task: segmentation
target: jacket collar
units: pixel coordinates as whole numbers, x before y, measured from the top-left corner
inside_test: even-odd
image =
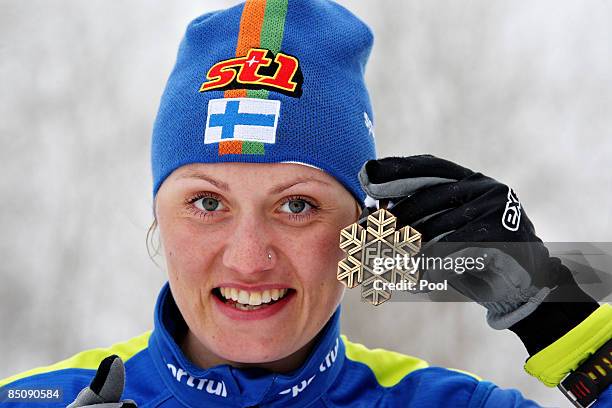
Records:
[[[261,369],[238,369],[225,364],[203,369],[196,366],[185,357],[173,336],[186,326],[171,293],[167,282],[159,294],[155,310],[155,327],[149,341],[149,347],[153,361],[164,383],[175,397],[183,404],[190,407],[252,406],[279,407],[289,405],[299,407],[308,405],[325,393],[333,383],[343,365],[345,356],[344,345],[339,336],[339,326],[340,306],[322,330],[319,340],[303,366],[289,374],[272,373]]]

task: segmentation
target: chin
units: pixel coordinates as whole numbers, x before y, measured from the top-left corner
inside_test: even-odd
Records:
[[[260,341],[254,339],[250,341],[241,340],[239,343],[225,342],[217,347],[213,347],[213,351],[220,357],[228,361],[240,364],[262,364],[275,362],[284,359],[292,354],[297,350],[294,350],[286,344],[279,344],[263,339]]]

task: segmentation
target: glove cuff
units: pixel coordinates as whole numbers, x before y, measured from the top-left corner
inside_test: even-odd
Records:
[[[529,374],[537,378],[546,385],[552,387],[556,387],[570,371],[575,369],[590,355],[594,353],[612,337],[612,306],[608,304],[603,304],[583,321],[560,338],[528,359],[524,367]]]
[[[548,287],[537,290],[534,286],[522,291],[519,297],[521,306],[517,307],[517,302],[486,302],[480,303],[488,309],[487,316],[487,321],[490,327],[497,330],[501,330],[509,328],[535,312],[550,292]]]

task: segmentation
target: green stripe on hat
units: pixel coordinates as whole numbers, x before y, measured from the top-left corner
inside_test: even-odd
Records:
[[[282,42],[286,16],[287,12],[288,0],[267,0],[266,5],[260,38],[260,48],[268,49],[275,54],[279,52]],[[262,142],[243,142],[242,147],[242,153],[249,154],[264,154],[264,147]],[[268,99],[269,94],[269,90],[247,90],[247,96],[253,98]]]
[[[283,38],[286,17],[288,4],[288,0],[267,0],[260,38],[260,47],[271,51],[276,54],[280,51]],[[256,98],[267,99],[269,94],[269,90],[247,90],[248,97]]]

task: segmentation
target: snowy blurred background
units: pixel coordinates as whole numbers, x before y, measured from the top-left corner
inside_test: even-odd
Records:
[[[0,0],[0,166],[0,278],[0,377],[63,359],[78,351],[124,340],[151,328],[153,305],[165,275],[148,258],[144,237],[152,219],[149,162],[149,137],[159,98],[175,58],[178,43],[189,20],[206,11],[233,5],[235,1],[173,1],[129,0],[112,2],[99,0],[15,1]],[[612,241],[612,46],[612,5],[596,0],[570,1],[384,1],[348,0],[340,2],[366,21],[375,33],[375,44],[367,75],[374,107],[377,142],[380,156],[430,153],[456,161],[514,186],[542,239],[550,241]],[[469,370],[504,387],[515,387],[546,406],[569,406],[557,390],[544,387],[522,371],[526,351],[512,333],[494,331],[485,324],[483,309],[473,304],[390,303],[376,309],[359,302],[359,291],[350,291],[344,303],[344,330],[353,340],[418,356],[434,364]]]

